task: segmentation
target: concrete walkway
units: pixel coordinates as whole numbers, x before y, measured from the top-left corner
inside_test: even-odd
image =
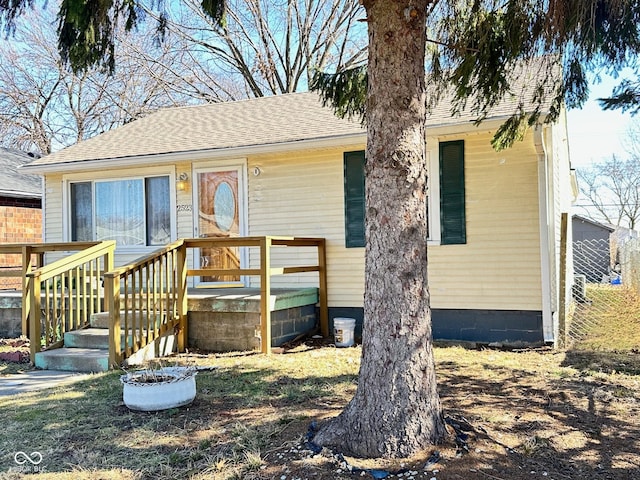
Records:
[[[83,374],[72,372],[49,370],[31,370],[23,373],[0,376],[0,396],[5,396],[40,390],[69,384],[90,378],[92,374]]]

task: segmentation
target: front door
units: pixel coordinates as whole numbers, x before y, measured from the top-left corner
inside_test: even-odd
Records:
[[[196,214],[196,235],[202,238],[220,238],[237,237],[242,234],[242,185],[243,171],[242,167],[227,167],[220,169],[214,169],[200,170],[196,172],[196,190],[198,208]],[[241,249],[236,247],[201,248],[196,254],[200,269],[218,269],[222,268],[237,269],[241,267]],[[200,277],[199,286],[242,286],[241,277],[237,275],[212,275]]]

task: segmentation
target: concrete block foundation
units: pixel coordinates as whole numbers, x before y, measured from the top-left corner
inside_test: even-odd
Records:
[[[188,309],[188,343],[189,347],[207,351],[218,352],[260,350],[260,294],[258,289],[226,289],[189,292]],[[318,321],[316,313],[316,305],[318,301],[318,288],[304,288],[302,289],[283,289],[273,290],[270,300],[272,332],[271,347],[278,347],[304,333],[309,332],[317,328]]]

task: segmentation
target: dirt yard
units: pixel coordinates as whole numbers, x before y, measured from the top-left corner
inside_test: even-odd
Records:
[[[311,423],[338,414],[356,389],[360,347],[344,348],[303,344],[285,353],[269,357],[254,354],[192,355],[177,357],[178,363],[206,366],[197,376],[198,394],[192,406],[155,413],[132,413],[123,404],[118,372],[96,375],[90,380],[66,387],[11,397],[0,397],[0,419],[4,427],[0,442],[0,478],[22,478],[27,472],[40,479],[230,479],[323,480],[369,478],[448,480],[619,479],[640,479],[640,355],[637,351],[596,353],[592,352],[468,350],[459,347],[435,348],[441,398],[452,435],[447,443],[433,447],[417,458],[391,462],[350,459],[325,449],[317,454],[307,449],[306,436]],[[16,463],[16,452],[41,452],[41,470],[35,473]]]
[[[355,459],[342,460],[326,451],[314,456],[294,441],[290,447],[278,450],[268,468],[271,473],[265,478],[309,479],[352,478],[360,474],[365,478],[375,478],[376,469],[394,473],[385,478],[426,479],[556,479],[640,479],[640,370],[640,355],[631,352],[615,363],[619,370],[634,370],[635,375],[620,373],[611,364],[611,360],[592,353],[540,351],[511,352],[493,351],[468,351],[455,348],[436,349],[441,397],[451,434],[449,442],[424,453],[421,457],[400,462],[366,462]],[[356,473],[347,474],[350,468],[355,468]]]

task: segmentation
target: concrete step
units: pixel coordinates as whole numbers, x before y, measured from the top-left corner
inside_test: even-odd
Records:
[[[68,348],[79,348],[100,349],[109,350],[109,330],[101,328],[87,328],[64,333],[64,345]],[[121,348],[124,348],[124,332],[121,332]],[[136,330],[136,338],[140,339],[140,331]],[[129,345],[132,346],[131,335],[129,335]]]
[[[93,313],[90,317],[90,325],[92,328],[109,329],[109,312],[100,312],[98,313]]]
[[[109,312],[101,312],[99,313],[93,313],[90,318],[90,325],[92,328],[109,329]],[[165,316],[164,313],[158,313],[154,315],[158,328],[161,324]],[[143,311],[142,323],[146,325],[147,319],[147,313]],[[125,312],[121,310],[121,322],[124,317]],[[139,320],[137,317],[136,319],[137,323]]]
[[[60,348],[36,353],[34,363],[37,368],[48,370],[55,370],[81,372],[102,372],[108,370],[108,350],[84,348]]]
[[[68,348],[74,348],[97,349],[108,350],[109,346],[109,333],[108,329],[98,328],[87,328],[64,333],[64,345]]]

